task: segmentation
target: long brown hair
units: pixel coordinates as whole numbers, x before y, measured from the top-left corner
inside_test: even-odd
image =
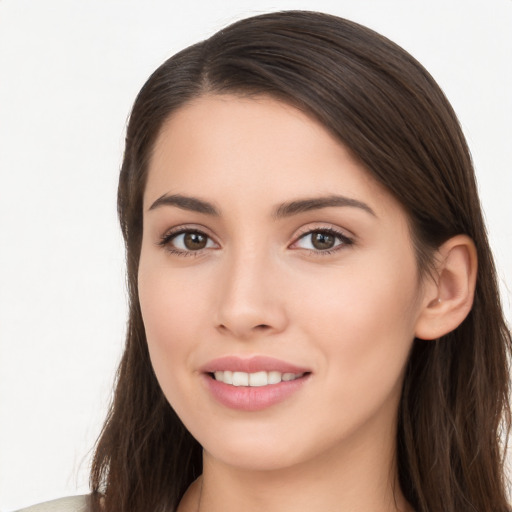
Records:
[[[463,233],[472,237],[477,249],[479,265],[474,305],[469,315],[457,329],[440,339],[429,341],[415,340],[407,367],[399,411],[397,438],[397,461],[401,490],[417,512],[508,511],[502,442],[508,434],[510,416],[508,359],[511,349],[511,337],[504,320],[496,282],[495,270],[483,220],[469,151],[455,115],[446,98],[429,73],[403,49],[377,33],[352,22],[326,14],[290,10],[253,17],[235,23],[206,40],[176,54],[155,71],[139,93],[131,113],[118,192],[118,211],[126,246],[130,310],[125,352],[119,367],[113,402],[97,445],[91,475],[95,511],[101,510],[99,496],[103,495],[106,512],[152,512],[175,510],[188,485],[201,473],[201,446],[187,431],[163,395],[151,366],[138,299],[137,275],[142,233],[142,197],[152,148],[162,125],[170,114],[194,98],[207,93],[223,94],[268,95],[294,105],[320,121],[358,158],[376,180],[389,190],[407,211],[420,269],[427,272],[435,249],[450,237]]]

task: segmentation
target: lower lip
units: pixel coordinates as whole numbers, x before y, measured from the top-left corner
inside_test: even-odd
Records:
[[[279,383],[260,387],[240,386],[233,386],[216,380],[208,375],[205,375],[206,384],[210,392],[217,401],[228,408],[244,411],[257,411],[262,410],[282,402],[295,393],[298,392],[310,375],[306,374],[307,375],[291,381],[283,381]]]

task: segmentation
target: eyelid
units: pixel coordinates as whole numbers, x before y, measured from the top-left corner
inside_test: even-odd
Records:
[[[293,237],[293,241],[288,247],[292,249],[307,251],[316,255],[326,255],[342,249],[353,244],[355,239],[354,235],[335,225],[328,223],[319,223],[317,224],[310,224],[302,227],[297,231]],[[211,234],[209,229],[201,225],[193,224],[185,224],[172,227],[164,232],[156,243],[171,253],[186,256],[198,256],[207,250],[219,249],[220,245],[215,236]],[[201,249],[194,250],[180,249],[173,247],[170,242],[175,238],[182,234],[188,233],[199,233],[203,235],[213,242],[216,247],[205,247]],[[336,237],[341,242],[329,249],[312,249],[295,247],[300,240],[311,234],[321,232],[328,233]]]
[[[294,235],[295,240],[302,235],[316,231],[331,231],[339,234],[346,238],[355,239],[355,235],[347,229],[339,226],[330,222],[311,222],[304,225],[297,229]]]
[[[356,238],[353,234],[349,233],[344,229],[329,223],[325,224],[320,223],[316,224],[301,227],[296,233],[293,238],[293,242],[289,246],[291,249],[304,250],[317,255],[327,255],[354,244]],[[299,241],[308,235],[319,232],[328,233],[338,238],[342,242],[329,249],[309,249],[297,247],[294,247]]]
[[[155,244],[162,247],[172,254],[187,256],[197,256],[201,254],[206,250],[216,249],[220,247],[220,245],[215,238],[210,232],[210,230],[203,226],[195,224],[187,224],[175,226],[167,230],[161,235]],[[175,238],[182,234],[186,234],[187,233],[198,233],[204,235],[216,245],[216,247],[206,247],[202,249],[194,250],[185,250],[172,247],[170,243]]]

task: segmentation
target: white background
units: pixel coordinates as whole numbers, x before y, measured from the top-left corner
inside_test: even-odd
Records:
[[[511,321],[512,253],[512,0],[374,0],[253,0],[166,1],[120,0],[0,0],[0,510],[5,512],[29,504],[62,496],[87,492],[87,474],[91,451],[105,414],[115,370],[123,344],[126,309],[123,252],[116,216],[116,181],[122,153],[125,123],[134,97],[150,73],[168,56],[240,18],[272,10],[296,8],[322,10],[363,23],[396,41],[421,61],[439,82],[458,113],[474,157],[491,240],[496,255],[506,313]]]

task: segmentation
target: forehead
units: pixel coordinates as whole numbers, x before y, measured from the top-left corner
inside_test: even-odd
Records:
[[[294,107],[269,97],[242,97],[231,95],[207,95],[196,99],[177,110],[164,124],[153,149],[144,199],[146,206],[163,194],[182,193],[209,196],[215,201],[237,199],[244,202],[256,197],[259,204],[263,201],[276,203],[296,197],[338,193],[373,201],[383,207],[392,199],[386,191],[336,138],[316,120]]]

